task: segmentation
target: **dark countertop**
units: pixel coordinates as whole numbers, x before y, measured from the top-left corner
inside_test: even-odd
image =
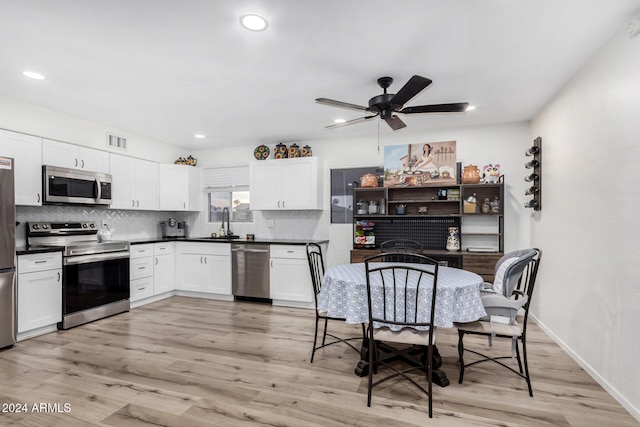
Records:
[[[42,253],[54,252],[63,250],[63,248],[59,246],[55,246],[43,247],[41,246],[32,248],[28,247],[20,246],[22,247],[16,247],[16,255],[22,255]]]
[[[158,238],[142,239],[130,241],[131,245],[151,243],[159,243],[175,241],[184,242],[197,242],[220,243],[236,243],[259,244],[269,244],[292,245],[305,245],[309,242],[312,242],[320,244],[328,242],[328,240],[313,240],[291,239],[279,239],[271,238],[263,239],[257,238],[253,241],[248,241],[243,238],[230,240],[224,239],[215,239],[204,237],[200,238]]]

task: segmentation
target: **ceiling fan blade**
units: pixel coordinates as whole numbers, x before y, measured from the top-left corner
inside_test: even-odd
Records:
[[[432,80],[418,75],[414,75],[395,95],[390,102],[393,105],[397,105],[401,106],[403,105],[431,84]]]
[[[356,110],[361,111],[367,111],[369,108],[362,106],[344,102],[334,100],[325,98],[316,98],[316,102],[320,104],[341,108]]]
[[[465,112],[469,104],[465,102],[459,103],[438,104],[407,107],[398,112],[406,114],[427,113],[448,113]]]
[[[384,119],[387,124],[395,131],[403,128],[407,126],[406,125],[398,116],[394,115],[392,117]]]
[[[331,125],[325,126],[325,129],[333,129],[339,127],[345,126],[358,123],[377,117],[377,113],[376,115],[372,115],[359,118],[343,122],[344,123],[336,123]]]

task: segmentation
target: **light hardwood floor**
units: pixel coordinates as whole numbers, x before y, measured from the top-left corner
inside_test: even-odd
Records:
[[[318,351],[314,363],[309,363],[314,320],[312,311],[243,302],[227,302],[181,297],[174,297],[116,316],[66,331],[56,332],[18,343],[14,348],[0,353],[0,402],[27,404],[27,413],[0,412],[0,425],[43,426],[231,426],[254,425],[285,426],[528,426],[639,426],[630,415],[537,327],[532,325],[529,340],[530,366],[535,397],[528,397],[525,382],[497,365],[471,368],[466,371],[464,385],[457,384],[457,335],[455,330],[438,329],[438,344],[451,384],[445,388],[434,386],[434,419],[428,419],[425,396],[404,382],[397,382],[374,389],[372,408],[366,406],[367,380],[352,374],[360,355],[342,344]],[[32,405],[41,403],[60,404],[56,412],[35,412]],[[358,335],[360,329],[356,325],[337,324],[338,333]]]

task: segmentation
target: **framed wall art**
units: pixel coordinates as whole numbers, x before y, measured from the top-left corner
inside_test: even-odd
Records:
[[[384,150],[384,187],[437,186],[448,185],[457,183],[456,160],[456,141],[445,141],[443,142],[435,142],[386,146]]]

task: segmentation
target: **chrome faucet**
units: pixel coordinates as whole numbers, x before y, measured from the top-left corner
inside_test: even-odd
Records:
[[[226,214],[226,222],[227,220],[226,229],[226,236],[233,236],[233,234],[231,230],[230,229],[230,212],[228,208],[224,207],[222,211],[222,222],[221,227],[224,228],[225,216],[225,212]]]

